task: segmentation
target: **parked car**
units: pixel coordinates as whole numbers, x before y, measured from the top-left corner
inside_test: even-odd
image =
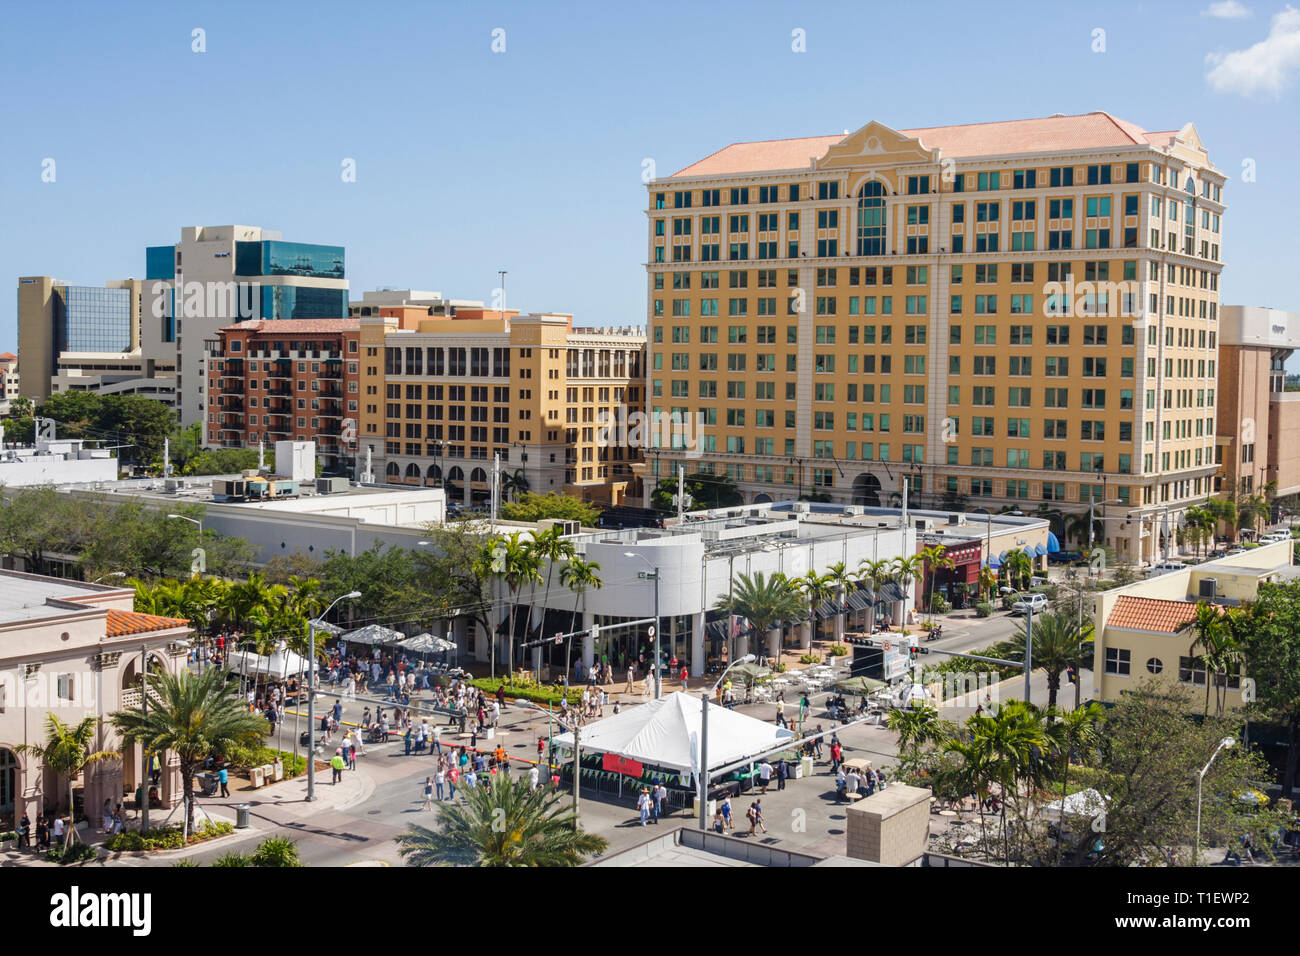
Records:
[[[1261,544],[1272,543],[1282,541],[1291,541],[1293,537],[1289,530],[1276,530],[1266,533],[1260,540]]]
[[[1185,570],[1186,566],[1179,562],[1162,562],[1153,565],[1146,569],[1146,575],[1149,577],[1154,577],[1173,572]]]
[[[1049,603],[1046,595],[1039,593],[1024,596],[1012,604],[1011,612],[1014,615],[1024,614],[1031,611],[1035,614],[1039,614],[1048,610]]]
[[[1081,552],[1077,551],[1068,551],[1062,550],[1048,555],[1049,563],[1053,563],[1072,564],[1083,560],[1083,556]]]

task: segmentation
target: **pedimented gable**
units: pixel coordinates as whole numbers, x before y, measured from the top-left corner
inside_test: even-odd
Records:
[[[1189,122],[1180,129],[1172,145],[1172,154],[1195,163],[1209,164],[1208,152],[1203,143],[1193,123]]]
[[[916,139],[907,137],[895,130],[874,120],[848,136],[840,142],[830,147],[825,155],[813,165],[818,170],[859,167],[866,161],[873,166],[903,165],[938,162],[937,151],[929,151]]]

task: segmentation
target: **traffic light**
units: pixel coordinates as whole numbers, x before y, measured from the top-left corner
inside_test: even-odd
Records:
[[[1067,674],[1069,683],[1073,684],[1077,683],[1077,677],[1075,668],[1072,666],[1067,667]]]

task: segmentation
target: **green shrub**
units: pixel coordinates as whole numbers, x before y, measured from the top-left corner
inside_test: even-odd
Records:
[[[16,832],[12,831],[0,833],[0,842],[16,841],[17,837]]]
[[[506,696],[513,698],[530,701],[544,705],[548,704],[558,706],[563,696],[561,688],[550,686],[539,686],[535,681],[516,679],[510,682],[505,682],[500,679],[480,678],[468,681],[470,686],[483,690],[489,697],[494,695],[498,686],[504,684]],[[567,696],[571,704],[581,701],[582,690],[571,687]]]
[[[229,852],[211,862],[212,867],[248,867],[253,865],[249,856],[238,852]]]
[[[73,864],[98,857],[94,846],[84,843],[76,843],[68,847],[54,847],[43,856],[47,862],[56,862],[62,865]]]
[[[114,852],[126,852],[177,849],[184,847],[182,828],[178,825],[169,825],[150,829],[142,833],[138,831],[125,831],[109,838],[104,844],[105,848]],[[234,829],[233,824],[225,821],[208,822],[202,820],[191,835],[191,843],[199,842],[232,833]]]
[[[813,653],[805,653],[799,659],[799,663],[807,665],[821,663],[821,658],[817,655]]]
[[[296,841],[285,838],[272,837],[265,840],[256,847],[251,858],[251,865],[259,867],[302,867]]]
[[[1000,602],[1002,610],[1010,610],[1015,602],[1021,598],[1018,594],[1008,594],[1001,597]]]
[[[183,859],[174,862],[170,865],[173,867],[178,867],[191,868],[198,867],[200,864],[196,861],[192,859]]]
[[[292,752],[282,751],[266,746],[234,747],[226,757],[233,769],[246,769],[275,763],[278,756],[283,765],[286,778],[292,778],[306,771],[306,758],[302,755],[295,756]]]
[[[930,612],[934,614],[946,614],[952,610],[952,605],[940,594],[932,594],[930,601]]]
[[[995,609],[993,603],[985,601],[976,605],[976,616],[979,618],[985,618],[989,617],[993,614]]]
[[[830,647],[828,653],[830,657],[846,656],[849,651],[846,645],[837,643],[833,643]]]

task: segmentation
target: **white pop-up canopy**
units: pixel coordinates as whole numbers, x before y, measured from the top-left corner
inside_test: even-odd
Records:
[[[229,669],[245,676],[256,676],[283,679],[305,673],[309,669],[307,659],[287,649],[282,641],[269,657],[260,655],[248,650],[237,650],[230,655],[228,663]]]
[[[584,727],[580,736],[583,752],[608,753],[630,758],[643,763],[687,773],[692,772],[694,743],[700,736],[702,717],[702,701],[693,695],[679,692],[666,695],[659,700],[632,707]],[[726,766],[777,748],[795,736],[793,732],[720,706],[710,705],[708,735],[708,763],[710,769]],[[558,747],[573,749],[573,733],[567,733],[554,738]]]

